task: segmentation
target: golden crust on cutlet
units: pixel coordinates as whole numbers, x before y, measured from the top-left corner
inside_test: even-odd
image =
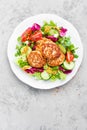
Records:
[[[40,52],[36,50],[37,51],[34,51],[30,52],[30,53],[27,57],[28,63],[33,67],[40,68],[44,66],[46,62],[46,60],[45,60]]]
[[[60,51],[60,56],[57,58],[49,60],[49,58],[47,61],[48,65],[54,67],[52,66],[57,66],[61,65],[64,61],[65,59],[65,55],[61,52]]]

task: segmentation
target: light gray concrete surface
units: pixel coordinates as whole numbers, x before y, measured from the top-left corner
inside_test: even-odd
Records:
[[[87,63],[87,9],[87,1],[85,0],[0,0],[0,130],[87,130]],[[11,70],[9,64],[7,57],[7,47],[8,41],[13,31],[18,24],[23,20],[30,16],[35,15],[40,13],[53,13],[65,18],[71,22],[77,29],[81,37],[84,49],[84,56],[82,64],[78,72],[74,78],[68,83],[62,87],[50,90],[37,90],[26,85],[17,79],[16,77]]]

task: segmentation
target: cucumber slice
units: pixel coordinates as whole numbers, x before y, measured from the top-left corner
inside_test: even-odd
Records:
[[[69,62],[65,61],[64,61],[63,65],[65,69],[70,70],[72,70],[74,68],[75,64],[74,62],[67,63]]]
[[[50,74],[49,74],[45,71],[41,73],[41,75],[42,79],[47,80],[50,78]]]
[[[59,36],[59,32],[55,29],[50,29],[49,33],[47,34],[51,35],[55,35],[53,36],[57,37]]]
[[[67,79],[66,78],[66,74],[62,73],[64,72],[58,71],[60,79],[63,80]]]
[[[61,51],[65,54],[66,54],[66,50],[63,45],[59,44],[58,45]]]

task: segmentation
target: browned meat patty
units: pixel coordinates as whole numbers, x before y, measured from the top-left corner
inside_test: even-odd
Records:
[[[45,60],[40,52],[36,50],[37,51],[34,51],[30,52],[30,53],[27,57],[29,64],[33,67],[40,68],[44,66],[46,62],[46,60]]]
[[[46,38],[42,38],[42,39],[37,41],[36,46],[36,50],[40,51],[42,54],[42,47],[43,45],[48,43],[55,44],[55,43],[51,41],[51,40]]]
[[[37,41],[37,44],[46,43],[46,44],[49,43],[56,44],[51,40],[50,39],[43,37],[45,38],[41,38],[43,39]]]
[[[49,44],[44,44],[42,47],[42,55],[47,59],[53,59],[60,56],[60,50],[58,46],[56,44],[48,43]]]
[[[65,58],[65,55],[61,52],[59,53],[61,53],[59,57],[54,59],[48,59],[47,61],[48,65],[54,67],[52,66],[57,66],[62,64]]]
[[[42,47],[44,43],[38,43],[36,46],[36,50],[41,52],[42,54]]]
[[[60,50],[58,46],[52,41],[50,39],[44,38],[43,39],[38,41],[36,46],[36,50],[40,51],[44,57],[44,58],[49,59],[53,59],[60,56]]]

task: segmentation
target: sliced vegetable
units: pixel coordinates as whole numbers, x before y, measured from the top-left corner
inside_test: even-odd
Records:
[[[55,75],[58,71],[58,67],[48,67],[46,70],[47,73]]]
[[[48,35],[52,35],[57,38],[59,37],[59,32],[55,29],[52,28],[52,30],[51,28],[48,34]]]
[[[29,54],[32,50],[29,46],[25,46],[21,48],[21,54]]]
[[[25,69],[25,72],[32,74],[34,74],[34,71],[30,69]]]
[[[72,70],[67,70],[61,66],[59,66],[59,70],[66,74],[68,74],[72,72]]]
[[[29,38],[32,33],[32,30],[29,26],[29,28],[25,30],[23,34],[21,36],[21,41],[24,42],[28,40],[29,40]]]
[[[47,38],[53,40],[51,41],[55,42],[59,39],[57,38],[52,35],[53,36],[46,36]]]
[[[63,73],[68,74],[72,72],[72,70],[67,70]]]
[[[30,36],[30,40],[35,42],[41,39],[42,39],[42,32],[40,31],[36,31]]]
[[[41,80],[42,78],[41,77],[41,73],[40,72],[36,72],[32,75],[36,78],[34,79],[38,79]]]
[[[26,66],[22,67],[22,70],[26,71],[25,70],[30,68],[32,67],[28,65],[24,65]]]
[[[24,70],[28,73],[32,73],[32,74],[36,72],[43,72],[45,70],[42,68],[37,68],[31,67],[31,68]]]
[[[65,54],[66,54],[66,50],[64,46],[60,44],[58,44],[59,47],[61,51]]]
[[[21,48],[21,54],[26,54],[28,50],[28,46],[25,46]]]
[[[63,72],[65,72],[66,69],[64,67],[60,66],[59,65],[59,70]]]
[[[74,56],[72,52],[68,51],[66,54],[66,58],[67,62],[72,62],[74,60]]]
[[[62,71],[58,71],[60,79],[63,80],[67,79],[66,78],[66,73],[65,75]]]
[[[63,65],[65,69],[70,70],[72,70],[74,68],[75,64],[75,62],[70,62],[70,63],[66,61],[64,61]]]
[[[52,76],[45,71],[44,70],[41,74],[42,79],[47,80]]]

